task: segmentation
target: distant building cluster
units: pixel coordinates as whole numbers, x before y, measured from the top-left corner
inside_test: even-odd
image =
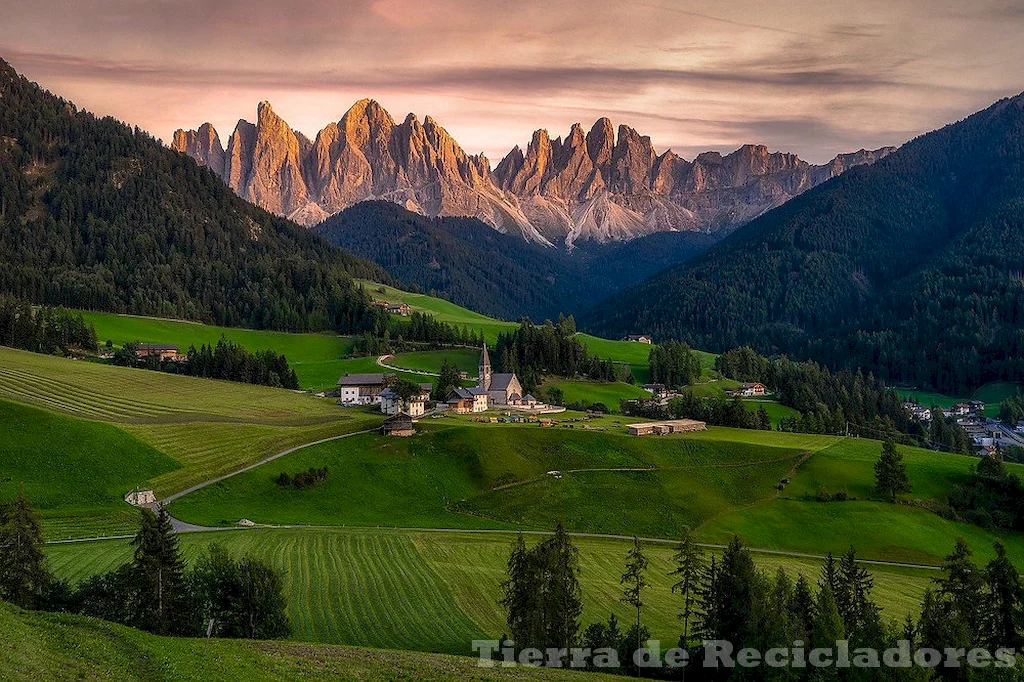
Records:
[[[150,343],[141,343],[137,345],[136,354],[139,359],[157,358],[175,362],[179,362],[188,359],[186,355],[182,354],[177,346],[172,344]]]
[[[388,313],[403,316],[410,316],[412,309],[408,304],[403,302],[391,303],[384,300],[374,300],[371,305],[382,308],[388,312]]]
[[[653,344],[653,340],[651,336],[643,334],[639,335],[629,335],[624,338],[623,341],[643,343],[649,345]]]
[[[513,373],[493,373],[486,344],[481,353],[477,386],[469,388],[458,387],[450,391],[445,399],[437,402],[433,409],[458,414],[467,414],[484,412],[493,407],[509,408],[534,412],[545,410],[548,406],[529,393],[525,393],[517,376]],[[421,393],[405,401],[389,387],[387,376],[382,373],[369,373],[353,374],[347,373],[338,380],[339,403],[343,405],[379,405],[382,413],[393,416],[404,414],[413,417],[420,417],[427,413],[427,406],[433,386],[428,383],[420,384]]]
[[[962,419],[983,416],[986,405],[983,401],[965,401],[954,405],[941,411],[942,417],[949,418]],[[914,419],[923,422],[930,422],[934,416],[932,409],[912,401],[906,401],[902,405]]]

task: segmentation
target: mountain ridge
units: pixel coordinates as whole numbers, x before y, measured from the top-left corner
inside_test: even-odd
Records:
[[[871,370],[884,379],[963,395],[988,380],[1024,380],[1024,291],[1020,275],[1024,254],[1024,97],[1023,93],[911,141],[876,164],[859,168],[804,194],[744,226],[691,262],[669,269],[599,305],[582,323],[591,331],[607,334],[652,333],[661,338],[678,338],[711,351],[748,344],[761,351],[810,358],[835,366]]]
[[[536,130],[525,150],[516,145],[493,169],[484,154],[468,155],[451,135],[429,115],[421,121],[411,112],[400,124],[376,101],[364,98],[353,104],[338,122],[329,124],[310,140],[286,124],[265,100],[258,105],[256,124],[240,119],[225,146],[215,128],[207,122],[195,130],[176,130],[170,146],[212,169],[239,195],[273,212],[310,227],[362,200],[385,199],[426,216],[474,216],[499,231],[542,244],[573,247],[577,241],[616,242],[664,231],[714,231],[734,228],[853,167],[874,162],[895,150],[891,147],[842,154],[823,165],[811,165],[793,154],[769,151],[764,145],[744,145],[728,155],[708,151],[687,162],[669,149],[658,155],[649,137],[622,123],[616,130],[609,118],[599,118],[588,132],[577,122],[565,137],[552,138],[546,129]]]

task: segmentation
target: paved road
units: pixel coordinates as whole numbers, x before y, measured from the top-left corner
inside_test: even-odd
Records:
[[[211,479],[174,494],[147,507],[155,508],[169,503],[183,496],[259,467],[267,463],[299,450],[328,442],[373,432],[378,429],[370,429],[340,435],[297,446],[285,450],[231,473]],[[206,527],[185,522],[171,516],[171,522],[176,532],[185,533],[247,530],[253,528],[322,530],[348,527],[298,524],[288,525],[261,525],[250,527]],[[378,526],[377,529],[405,532],[466,534],[492,534],[514,536],[520,533],[533,536],[547,536],[553,534],[547,531],[439,528],[387,527]],[[784,557],[823,560],[825,555],[808,553],[746,547],[753,553]],[[929,570],[941,570],[938,566],[864,559],[858,559],[861,564]],[[91,538],[84,538],[47,542],[47,544],[70,544],[108,540],[131,539],[133,535],[113,535]],[[631,540],[634,536],[615,534],[572,532],[569,536],[581,538]],[[656,544],[674,544],[679,541],[673,539],[640,537],[640,541]],[[725,545],[706,543],[697,543],[702,547],[715,550],[725,549]],[[353,527],[370,530],[374,527]]]

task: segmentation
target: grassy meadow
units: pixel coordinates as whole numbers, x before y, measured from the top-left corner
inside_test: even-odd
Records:
[[[622,678],[547,669],[479,668],[473,658],[402,651],[391,651],[278,641],[215,640],[205,642],[199,639],[160,637],[103,621],[64,614],[25,611],[0,603],[0,659],[4,660],[3,679],[125,681],[176,680],[202,682],[249,680],[406,680],[496,682],[519,680],[606,680]]]
[[[188,558],[212,542],[219,542],[233,552],[259,555],[284,570],[295,639],[303,641],[466,654],[472,638],[498,637],[506,628],[498,601],[512,534],[450,533],[362,529],[258,529],[228,532],[187,534],[180,539]],[[621,621],[629,621],[629,608],[620,603],[620,580],[629,540],[578,538],[585,623],[606,619],[613,611]],[[648,543],[650,583],[644,617],[655,638],[675,642],[680,632],[678,597],[671,594],[671,543]],[[50,546],[47,552],[56,573],[73,581],[116,567],[131,555],[125,540]],[[875,595],[889,617],[898,618],[916,610],[933,571],[871,566],[875,579]],[[773,572],[779,568],[816,578],[821,565],[817,560],[754,554],[759,567]]]
[[[99,479],[104,495],[111,499],[139,485],[153,486],[160,497],[255,462],[290,447],[378,425],[382,418],[362,410],[338,407],[333,400],[285,390],[117,367],[0,348],[0,400],[47,410],[48,414],[25,413],[23,435],[0,459],[0,474],[31,486],[48,486],[58,473],[71,482],[91,465],[121,467],[121,479]],[[66,514],[66,523],[53,526],[63,537],[113,531],[124,526],[120,519],[91,515],[75,498],[50,507],[48,514]],[[53,439],[35,425],[49,422]],[[81,440],[81,451],[73,440]]]
[[[186,321],[81,311],[87,323],[94,325],[101,345],[110,340],[117,346],[134,341],[149,343],[170,343],[176,345],[185,353],[190,346],[215,345],[222,336],[252,351],[271,349],[286,356],[296,372],[301,388],[318,390],[334,387],[339,376],[343,373],[340,361],[351,355],[355,339],[327,332],[321,333],[294,333],[221,327]]]

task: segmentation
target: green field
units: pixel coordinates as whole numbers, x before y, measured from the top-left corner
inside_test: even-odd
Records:
[[[120,495],[136,485],[153,485],[160,497],[255,462],[290,447],[378,425],[382,418],[359,410],[338,407],[332,399],[320,399],[307,394],[231,382],[207,380],[66,359],[0,348],[0,399],[29,405],[67,416],[112,424],[127,435],[108,451],[98,447],[101,457],[112,461],[120,457],[128,464]],[[42,458],[36,466],[39,473],[70,465],[64,451],[75,446],[61,438],[56,441],[41,440],[24,446],[36,448]],[[113,527],[77,513],[79,522],[62,525],[62,532],[88,536]],[[144,471],[143,463],[132,464],[139,456],[141,443],[163,455],[165,463],[145,477],[133,472]],[[65,473],[71,478],[80,470],[77,463]]]
[[[74,528],[121,532],[131,530],[137,522],[136,513],[123,502],[124,494],[136,486],[181,467],[174,460],[116,427],[101,423],[77,419],[0,400],[0,422],[2,429],[0,440],[0,500],[12,499],[20,488],[41,514],[50,537],[59,538],[71,535]]]
[[[556,380],[549,380],[544,383],[542,388],[557,388],[562,390],[565,404],[571,404],[583,402],[590,403],[602,402],[612,413],[619,413],[619,399],[648,398],[652,395],[637,386],[621,382],[603,382]]]
[[[304,334],[220,327],[185,321],[81,311],[86,321],[95,326],[101,346],[108,340],[119,346],[132,341],[151,343],[172,343],[185,353],[190,346],[213,345],[223,336],[251,351],[270,349],[286,356],[297,373],[302,388],[319,390],[334,387],[342,371],[338,362],[351,354],[355,339],[331,333],[308,333]]]
[[[479,371],[479,363],[481,355],[481,349],[459,348],[443,349],[445,350],[405,352],[396,354],[389,364],[399,367],[434,373],[438,373],[444,360],[454,363],[458,368],[470,377],[476,377]]]
[[[781,419],[788,417],[799,417],[799,412],[795,409],[782,404],[775,401],[762,399],[743,399],[744,407],[750,411],[755,412],[763,406],[768,414],[773,427],[777,427]]]
[[[517,323],[498,320],[457,305],[448,301],[423,294],[415,294],[370,281],[362,281],[363,286],[372,298],[392,302],[406,302],[414,311],[429,314],[441,321],[483,332],[488,344],[493,345],[499,334],[512,331],[518,327]]]
[[[210,542],[224,543],[231,551],[257,554],[284,570],[295,639],[307,641],[466,654],[471,639],[497,637],[506,629],[498,600],[512,535],[340,529],[258,530],[189,534],[180,539],[188,557]],[[584,601],[583,623],[606,619],[614,611],[621,621],[629,618],[629,608],[620,603],[620,578],[629,541],[578,537],[574,541],[580,550],[581,584]],[[645,616],[655,638],[676,642],[680,629],[678,618],[679,600],[670,592],[671,544],[648,544],[650,589]],[[73,581],[116,567],[131,555],[125,540],[52,546],[47,550],[56,573]],[[893,618],[916,610],[933,571],[872,567],[878,600]],[[760,567],[774,572],[781,565],[794,576],[799,572],[816,579],[820,566],[817,560],[754,555]]]
[[[601,675],[544,669],[479,668],[475,660],[468,657],[270,641],[217,640],[159,637],[129,628],[89,618],[41,612],[25,612],[0,602],[0,657],[3,661],[2,678],[22,680],[56,680],[137,681],[172,680],[203,682],[249,680],[408,680],[501,682],[515,680],[600,680],[622,679]]]

